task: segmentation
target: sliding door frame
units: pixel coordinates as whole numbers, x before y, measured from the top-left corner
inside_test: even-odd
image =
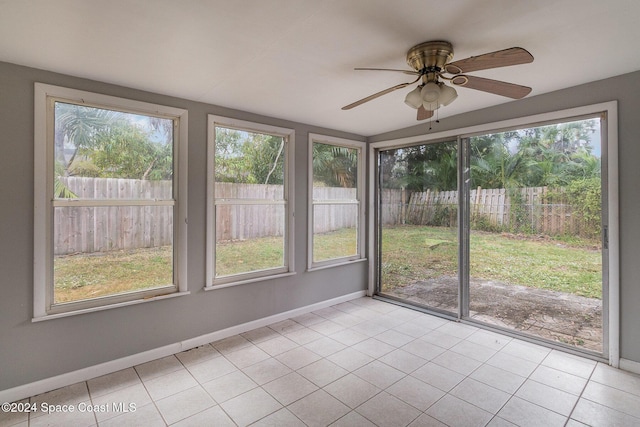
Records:
[[[378,232],[379,212],[377,208],[378,182],[378,151],[430,143],[458,138],[459,199],[464,201],[458,211],[459,255],[459,268],[460,282],[458,321],[482,326],[487,329],[495,329],[488,324],[468,320],[469,295],[468,291],[469,275],[469,247],[468,243],[469,235],[468,201],[469,185],[469,170],[464,170],[463,165],[469,165],[469,137],[519,128],[533,127],[545,124],[582,118],[600,116],[602,138],[602,181],[604,185],[602,211],[604,220],[603,226],[607,231],[603,248],[603,298],[606,302],[603,306],[603,358],[564,346],[556,346],[551,342],[515,332],[499,330],[524,340],[540,343],[547,346],[605,361],[614,367],[619,367],[620,360],[619,345],[619,322],[620,300],[619,277],[619,215],[618,168],[617,101],[601,103],[462,128],[373,143],[369,145],[369,212],[376,214],[369,216],[369,253],[371,257],[369,267],[369,282],[368,295],[375,296],[378,277],[379,254],[378,249]]]

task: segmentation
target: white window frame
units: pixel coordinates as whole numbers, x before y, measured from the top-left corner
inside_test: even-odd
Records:
[[[187,110],[39,83],[35,83],[34,88],[34,308],[33,321],[45,320],[129,305],[188,294],[187,285],[187,144],[188,114]],[[54,102],[63,102],[170,119],[174,121],[174,153],[173,200],[74,200],[55,199],[53,195],[54,119]],[[53,304],[53,208],[59,206],[129,206],[133,205],[156,206],[174,206],[173,255],[173,283],[161,288],[126,293],[67,303]]]
[[[286,128],[214,115],[208,115],[207,174],[206,278],[205,290],[210,290],[294,275],[295,271],[294,262],[294,187],[295,139],[294,130]],[[284,181],[283,200],[279,201],[274,201],[247,199],[215,199],[215,147],[216,127],[272,135],[282,137],[285,142]],[[284,243],[284,266],[235,274],[216,278],[215,273],[216,241],[216,206],[241,204],[246,205],[263,205],[268,204],[283,205],[285,210]]]
[[[365,261],[364,251],[365,245],[365,211],[362,198],[365,193],[365,182],[366,178],[364,157],[366,146],[365,142],[311,133],[308,139],[308,210],[308,246],[307,267],[308,271],[347,264],[356,261]],[[313,198],[313,143],[329,145],[357,150],[358,154],[357,167],[357,180],[356,199],[348,200],[317,200]],[[357,206],[356,245],[356,253],[352,255],[314,262],[313,252],[314,232],[314,206],[320,205],[352,205]]]

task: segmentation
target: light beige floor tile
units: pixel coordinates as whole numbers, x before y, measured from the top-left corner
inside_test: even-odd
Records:
[[[326,357],[334,353],[344,349],[346,346],[328,337],[324,337],[304,345],[304,347],[310,350],[323,357]]]
[[[409,425],[409,427],[447,427],[445,424],[432,417],[424,413],[420,416]]]
[[[354,372],[355,375],[381,389],[385,389],[405,376],[405,373],[390,366],[376,360],[360,368]]]
[[[541,363],[551,351],[549,348],[519,340],[513,338],[501,351],[501,352],[524,359],[537,364]]]
[[[356,411],[380,427],[385,427],[406,426],[421,415],[421,411],[418,410],[394,396],[383,391],[356,408]]]
[[[395,330],[391,329],[381,333],[375,336],[375,340],[376,339],[397,348],[401,347],[409,343],[415,339],[414,337],[399,332]]]
[[[113,373],[88,380],[87,383],[92,398],[111,393],[120,389],[126,388],[137,384],[140,385],[141,381],[134,368],[130,368],[122,370]]]
[[[0,410],[0,427],[6,427],[24,424],[26,427],[28,426],[29,414],[33,407],[29,402],[28,398],[13,403],[19,404],[8,410]]]
[[[446,395],[428,409],[425,413],[430,416],[442,422],[451,427],[476,427],[484,426],[490,421],[493,416],[492,414],[451,395]]]
[[[303,328],[305,329],[300,329],[287,334],[285,336],[292,341],[299,345],[303,345],[319,339],[325,336],[309,328]]]
[[[176,356],[181,362],[185,366],[190,366],[220,356],[220,353],[214,348],[211,345],[207,344],[176,354]]]
[[[326,319],[331,319],[339,315],[344,312],[334,307],[324,307],[326,308],[319,309],[315,311],[312,313],[320,316]]]
[[[149,404],[130,412],[123,414],[100,423],[100,427],[137,427],[142,426],[157,427],[163,427],[167,425],[154,404]]]
[[[367,321],[362,323],[361,323],[350,328],[350,329],[363,334],[369,337],[373,337],[392,328],[387,325],[384,325],[379,323],[375,323],[371,321]]]
[[[323,390],[317,390],[317,391],[299,400],[288,406],[288,409],[308,426],[312,427],[319,426],[326,426],[340,418],[350,411],[348,407]]]
[[[465,339],[468,341],[473,342],[492,349],[498,351],[500,350],[512,340],[512,338],[490,331],[478,330]]]
[[[487,364],[484,364],[474,371],[469,377],[476,380],[510,394],[514,394],[524,382],[526,378]]]
[[[630,427],[640,426],[640,418],[636,418],[629,415],[591,401],[586,399],[580,399],[572,413],[571,418],[586,425],[594,427],[609,427],[611,426]]]
[[[288,405],[296,401],[317,390],[319,388],[308,380],[296,372],[293,372],[272,381],[262,386],[269,394],[277,399],[284,406]]]
[[[289,409],[283,408],[261,419],[255,423],[250,426],[252,427],[305,427],[305,424],[288,410]]]
[[[96,411],[95,414],[98,422],[117,416],[130,409],[132,404],[137,409],[152,403],[152,400],[143,384],[140,382],[137,384],[102,395],[94,397],[92,394],[92,404],[108,408],[108,412]]]
[[[59,409],[51,409],[56,405],[52,405],[48,402],[44,402],[50,412],[45,414],[40,412],[41,416],[31,418],[29,422],[29,426],[40,427],[58,427],[75,426],[79,427],[96,425],[97,421],[94,412],[86,409],[91,407],[91,402],[87,400],[68,405],[66,409],[64,405]]]
[[[265,417],[270,414],[275,412],[282,408],[282,405],[274,398],[261,388],[256,388],[232,399],[225,402],[220,405],[224,410],[231,417],[234,422],[240,426],[245,426]]]
[[[347,328],[343,326],[330,320],[324,320],[323,322],[317,323],[308,327],[317,332],[326,336],[329,336],[335,333]]]
[[[452,389],[465,378],[465,376],[436,364],[429,362],[409,375],[446,392],[450,391]]]
[[[510,422],[501,418],[496,416],[487,425],[487,427],[518,427],[517,425]],[[564,427],[568,427],[569,425],[568,424]]]
[[[210,394],[217,403],[222,403],[232,398],[242,394],[259,386],[241,371],[235,371],[202,384],[203,388]]]
[[[451,347],[450,350],[480,362],[485,362],[493,356],[497,351],[481,345],[471,342],[467,340],[464,340],[459,343]]]
[[[414,322],[415,319],[399,325],[392,329],[396,331],[410,336],[414,338],[419,338],[425,335],[432,330],[416,324]]]
[[[235,335],[222,339],[212,343],[211,344],[216,350],[223,354],[239,350],[242,348],[252,345],[252,343],[247,339],[240,335]]]
[[[187,370],[183,369],[184,370],[177,371],[158,377],[144,381],[144,385],[153,400],[158,400],[188,389],[199,384]]]
[[[304,347],[298,347],[288,351],[277,356],[276,355],[276,359],[290,368],[296,370],[312,363],[320,359],[321,356],[308,349]]]
[[[591,376],[597,364],[597,362],[573,355],[561,352],[557,350],[552,350],[542,362],[541,364],[545,366],[587,379]]]
[[[351,411],[330,425],[330,427],[377,427],[373,423],[355,411]]]
[[[598,363],[591,377],[591,380],[635,395],[640,396],[640,376],[635,374],[611,367],[601,363]]]
[[[423,382],[411,376],[403,378],[386,389],[385,391],[391,394],[421,411],[424,411],[445,395],[445,392],[437,388]]]
[[[375,386],[353,374],[349,374],[341,378],[324,387],[324,390],[351,408],[355,408],[380,392],[381,390]]]
[[[291,319],[287,319],[282,321],[269,325],[270,328],[279,333],[283,335],[305,328],[306,326],[299,323]]]
[[[420,339],[445,349],[448,349],[462,341],[462,338],[457,337],[453,335],[442,332],[438,329],[436,329],[428,333],[422,337]]]
[[[466,376],[470,374],[482,364],[481,362],[455,352],[449,350],[432,359],[432,362]]]
[[[271,357],[268,353],[259,348],[260,344],[258,346],[254,345],[244,347],[236,351],[230,352],[225,354],[224,357],[236,366],[237,368],[242,369]]]
[[[423,358],[402,349],[397,349],[377,359],[407,374],[412,372],[427,363],[427,360]]]
[[[345,329],[329,336],[331,338],[345,345],[350,346],[362,341],[368,339],[367,335],[360,333],[351,329]]]
[[[524,400],[517,397],[512,397],[497,415],[501,418],[520,426],[541,427],[563,427],[568,417],[564,416]]]
[[[520,388],[516,394],[520,398],[543,407],[549,409],[562,415],[569,416],[578,399],[578,396],[551,387],[532,380],[527,380]]]
[[[271,356],[275,356],[295,348],[299,346],[299,344],[281,335],[259,343],[256,345],[265,352]]]
[[[41,409],[43,404],[48,406],[65,405],[75,405],[81,402],[86,402],[90,401],[88,389],[86,382],[80,382],[32,397],[30,399],[30,403],[36,406],[38,410],[30,413],[30,419],[32,420],[45,415]]]
[[[378,358],[394,350],[396,348],[374,338],[370,338],[351,347],[355,349],[374,358]]]
[[[496,414],[510,398],[512,395],[470,378],[467,378],[451,390],[450,394],[455,396],[484,410],[493,414]]]
[[[498,368],[499,368],[523,377],[528,377],[538,366],[538,364],[500,351],[485,363]]]
[[[467,325],[451,321],[446,323],[437,329],[439,332],[454,336],[458,338],[464,339],[470,336],[475,332],[479,330],[477,327]]]
[[[172,395],[166,398],[158,400],[155,403],[162,416],[168,424],[172,424],[203,411],[216,405],[214,401],[204,389],[200,385]]]
[[[198,382],[202,384],[237,370],[236,366],[224,357],[217,357],[197,364],[191,365],[187,367],[188,370]]]
[[[180,370],[184,369],[184,367],[174,354],[173,355],[158,359],[135,366],[135,369],[140,377],[143,381],[152,379],[158,377]]]
[[[348,371],[327,359],[321,359],[300,369],[297,372],[318,386],[323,387],[328,384],[349,373]]]
[[[328,360],[349,371],[355,370],[367,364],[374,360],[373,358],[352,348],[353,347],[348,347],[344,349],[327,357],[327,361]]]
[[[587,385],[581,397],[635,417],[640,418],[640,397],[596,382],[590,381]]]
[[[261,385],[285,375],[291,372],[291,369],[274,358],[270,358],[250,366],[244,369],[243,372],[259,385]]]
[[[325,320],[323,317],[313,313],[308,313],[298,316],[292,318],[292,320],[302,325],[307,327],[313,324],[318,323],[319,323]]]
[[[539,365],[529,378],[538,382],[575,395],[580,395],[584,389],[587,383],[586,379],[561,371],[543,365]]]
[[[331,320],[336,323],[337,323],[346,328],[350,328],[359,324],[366,320],[360,317],[346,313],[342,312],[341,314],[338,314],[332,317]]]
[[[426,341],[422,339],[416,339],[401,347],[401,349],[411,353],[422,358],[426,360],[431,360],[446,351],[446,349]]]
[[[176,423],[171,426],[174,427],[200,427],[204,426],[227,427],[236,427],[236,425],[222,409],[220,406],[214,406]]]
[[[281,335],[272,329],[268,327],[261,327],[241,334],[241,336],[250,341],[254,344],[274,338],[275,338]]]

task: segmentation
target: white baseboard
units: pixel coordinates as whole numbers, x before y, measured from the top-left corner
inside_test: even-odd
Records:
[[[52,377],[0,391],[0,402],[12,402],[104,375],[174,354],[231,336],[269,325],[284,320],[365,296],[365,290],[280,313],[189,339],[103,363]]]
[[[640,363],[631,360],[620,358],[619,361],[619,368],[623,370],[631,372],[631,373],[640,374]]]

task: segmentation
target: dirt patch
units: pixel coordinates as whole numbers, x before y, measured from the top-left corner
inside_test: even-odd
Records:
[[[470,317],[497,326],[526,332],[539,337],[583,348],[602,352],[602,300],[553,291],[491,281],[476,280],[472,279],[470,285]],[[392,291],[385,293],[414,302],[449,311],[457,311],[458,295],[458,277],[445,276],[437,279],[419,282],[396,288]]]

